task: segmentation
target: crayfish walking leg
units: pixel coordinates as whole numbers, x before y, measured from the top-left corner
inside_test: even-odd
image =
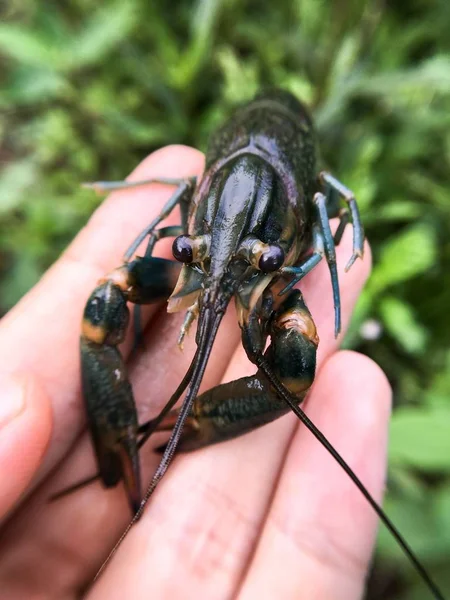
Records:
[[[333,242],[338,245],[342,237],[344,230],[350,219],[353,225],[353,253],[346,266],[344,271],[348,271],[357,258],[362,258],[364,249],[364,229],[361,220],[357,203],[354,196],[353,192],[332,175],[326,171],[322,171],[319,176],[319,180],[324,184],[326,193],[329,218],[335,217],[339,217],[340,223]],[[334,198],[336,194],[346,202],[348,207],[344,210],[340,210],[338,201]]]

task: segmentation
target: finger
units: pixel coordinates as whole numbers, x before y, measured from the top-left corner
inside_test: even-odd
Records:
[[[267,517],[260,541],[239,595],[240,600],[258,597],[294,599],[325,598],[332,600],[348,600],[361,598],[368,565],[375,540],[377,521],[376,515],[350,479],[304,427],[299,427],[292,441],[274,500]],[[390,414],[391,391],[385,375],[369,358],[351,352],[339,352],[326,362],[315,384],[308,408],[308,415],[348,462],[378,501],[381,499],[385,476],[388,422]]]
[[[10,558],[2,563],[0,579],[5,582],[12,597],[14,592],[9,573],[20,565],[20,572],[27,572],[27,583],[33,591],[42,589],[44,594],[50,593],[49,588],[58,589],[57,597],[61,597],[69,589],[73,590],[90,575],[87,567],[91,566],[92,577],[100,559],[113,542],[117,533],[125,524],[129,517],[122,486],[107,494],[98,484],[53,504],[47,504],[51,494],[95,472],[91,442],[85,438],[56,474],[11,521],[2,536],[1,553]],[[168,399],[187,368],[195,345],[193,336],[186,341],[186,352],[181,354],[175,343],[183,315],[168,318],[157,314],[158,330],[146,332],[146,351],[137,356],[130,368],[132,383],[138,397],[142,399],[143,419],[151,404],[152,415]],[[217,348],[208,366],[204,384],[210,387],[219,382],[234,349],[234,339],[238,340],[239,330],[232,308],[224,318],[223,327],[218,335]],[[170,156],[172,161],[172,174],[176,174],[180,153],[179,148],[172,148]],[[90,248],[85,233],[74,243],[80,246],[75,254]],[[144,473],[144,482],[150,477],[150,469],[159,458],[150,453],[147,469]],[[156,153],[156,167],[162,173],[160,153]],[[122,228],[114,241],[123,243],[124,234]],[[150,159],[146,166],[154,176],[155,167]],[[97,218],[93,222],[93,236],[101,233],[96,224]],[[73,560],[73,554],[77,555],[81,547],[85,549],[77,562]],[[74,347],[78,352],[78,321]],[[129,209],[133,201],[134,190],[126,203]],[[20,580],[19,598],[23,592],[24,580]],[[140,217],[138,230],[142,229],[144,219]],[[112,527],[110,519],[117,519]],[[82,298],[82,306],[88,292]],[[145,176],[139,172],[139,179]],[[166,165],[166,175],[170,168]]]
[[[44,391],[34,378],[21,374],[1,374],[0,379],[0,479],[2,483],[0,497],[0,519],[3,519],[27,486],[41,461],[50,438],[52,423],[52,419],[50,402]]]
[[[51,400],[54,418],[53,436],[41,472],[41,477],[50,470],[67,451],[78,436],[84,420],[80,391],[79,360],[79,333],[83,307],[98,278],[122,262],[122,256],[128,244],[158,212],[175,188],[156,184],[112,193],[62,256],[40,281],[0,323],[0,363],[11,372],[22,370],[37,374]],[[132,174],[129,180],[137,180],[158,176],[185,176],[199,174],[203,167],[203,155],[198,151],[182,146],[175,146],[160,150],[142,162]]]
[[[136,599],[147,597],[150,592],[157,597],[182,597],[228,598],[232,595],[243,575],[264,518],[293,429],[297,423],[288,417],[241,438],[203,450],[191,455],[181,456],[175,463],[138,524],[133,528],[109,566],[90,594],[90,600],[119,597],[117,589],[126,590]],[[304,291],[310,310],[316,319],[323,346],[321,356],[325,356],[335,349],[337,343],[333,336],[334,322],[328,318],[328,310],[332,313],[332,304],[323,298],[332,294],[327,270],[317,269],[305,280]],[[370,268],[370,259],[360,263],[342,280],[342,296],[344,323],[348,322],[353,306]],[[248,373],[249,367],[240,348],[235,354],[225,377],[230,380]],[[351,235],[347,235],[338,251],[338,265],[341,273],[348,258],[347,254],[351,244]],[[329,327],[329,334],[323,329],[322,324]]]
[[[106,491],[98,482],[50,504],[48,499],[55,493],[96,472],[90,439],[85,435],[82,440],[63,462],[57,472],[40,487],[23,508],[8,524],[3,532],[0,544],[0,588],[8,591],[8,599],[21,598],[32,592],[39,593],[46,598],[56,598],[67,597],[91,582],[100,564],[129,520],[130,515],[123,486]],[[149,367],[146,371],[141,364],[131,375],[132,381],[138,391],[146,391],[145,401],[167,399],[178,383],[177,370],[188,358],[173,348],[177,331],[165,329],[161,336],[155,336],[155,346],[146,345],[145,357],[149,354],[154,358],[145,358]],[[215,352],[207,371],[206,383],[209,387],[218,383],[233,350],[233,330],[230,325],[220,331],[217,340],[219,352]],[[146,448],[141,453],[142,480],[148,482],[160,458]],[[10,576],[15,572],[25,572],[27,576],[19,580]],[[231,312],[224,320],[223,325],[234,316]],[[176,351],[176,361],[169,355]],[[154,379],[155,373],[163,379]],[[152,362],[157,364],[156,370]]]

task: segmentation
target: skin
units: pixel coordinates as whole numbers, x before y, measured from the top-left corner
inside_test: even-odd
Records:
[[[111,194],[63,255],[35,287],[0,323],[0,458],[2,534],[0,538],[0,587],[3,599],[66,599],[85,596],[91,600],[129,598],[170,598],[247,599],[262,598],[349,600],[361,598],[377,527],[377,519],[359,492],[309,432],[291,415],[236,440],[177,457],[139,523],[131,531],[95,586],[88,586],[130,518],[122,487],[106,492],[97,483],[51,504],[48,496],[95,472],[90,441],[85,432],[80,389],[78,342],[83,305],[99,277],[121,263],[121,253],[136,234],[154,216],[173,190],[159,184]],[[385,376],[371,360],[357,353],[338,351],[339,340],[334,340],[331,286],[324,262],[302,282],[301,288],[316,323],[320,339],[317,377],[306,403],[308,415],[339,450],[377,499],[381,499],[385,475],[386,445],[391,393]],[[168,316],[159,305],[145,308],[145,349],[130,360],[129,369],[139,407],[140,421],[156,414],[183,375],[195,346],[192,332],[181,355],[175,343],[183,315]],[[254,372],[240,345],[235,315],[230,305],[206,372],[203,389]],[[203,157],[198,151],[178,145],[162,149],[143,161],[129,178],[136,180],[153,176],[184,176],[202,173]],[[351,252],[351,227],[337,250],[344,328],[370,270],[370,251],[345,275],[342,270]],[[150,447],[162,442],[159,436],[142,452],[143,482],[148,481],[158,461]],[[170,257],[170,240],[158,245],[158,255]],[[122,349],[129,355],[132,339],[130,334]],[[168,222],[177,223],[176,214]]]

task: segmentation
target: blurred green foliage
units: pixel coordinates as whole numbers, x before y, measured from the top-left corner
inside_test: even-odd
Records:
[[[32,286],[91,214],[99,200],[78,185],[88,179],[121,179],[151,150],[169,143],[187,143],[204,149],[208,135],[234,104],[248,99],[264,85],[277,85],[291,90],[314,108],[324,163],[356,193],[374,255],[374,271],[359,304],[345,344],[371,355],[386,371],[395,391],[387,509],[433,573],[450,589],[450,318],[450,238],[450,3],[446,0],[383,1],[379,0],[285,0],[274,3],[259,0],[119,1],[69,0],[63,3],[36,0],[7,0],[0,8],[0,274],[1,278],[0,305],[3,312]],[[425,598],[424,589],[389,536],[381,531],[378,566],[371,579],[370,598]],[[368,335],[370,323],[380,335]]]

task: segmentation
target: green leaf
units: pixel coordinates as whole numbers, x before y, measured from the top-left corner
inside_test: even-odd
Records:
[[[450,548],[450,541],[439,521],[436,517],[432,498],[427,497],[424,486],[411,496],[405,493],[392,493],[388,483],[388,494],[383,504],[386,512],[414,550],[422,559],[438,557],[440,553],[445,554]],[[385,527],[380,527],[378,541],[383,551],[384,556],[391,561],[395,561],[397,568],[406,571],[411,568],[400,547]]]
[[[135,2],[130,0],[126,2],[117,2],[107,5],[96,11],[87,23],[73,39],[68,41],[68,46],[65,52],[64,66],[68,69],[80,69],[95,64],[99,64],[107,54],[117,47],[129,34],[139,18],[138,10]]]
[[[386,329],[399,344],[408,352],[413,353],[417,353],[424,350],[427,339],[426,329],[419,323],[410,305],[392,296],[381,298],[379,309]]]
[[[3,216],[10,211],[17,208],[21,203],[26,202],[28,198],[26,193],[35,182],[37,177],[37,167],[29,160],[22,161],[13,163],[4,168],[1,174],[0,181],[0,216]]]
[[[192,13],[190,21],[191,37],[191,42],[187,50],[179,64],[172,71],[173,81],[177,88],[184,88],[191,85],[205,61],[209,60],[209,49],[213,42],[214,33],[217,26],[220,12],[225,0],[197,0],[192,8]]]
[[[18,105],[37,103],[42,104],[51,100],[67,95],[70,89],[68,82],[63,76],[54,71],[46,69],[40,69],[29,66],[17,69],[7,91],[8,100]]]
[[[366,223],[369,219],[371,223],[405,221],[411,221],[421,216],[424,212],[425,206],[417,202],[410,201],[399,198],[392,198],[389,203],[383,206],[377,206],[376,209],[365,214],[365,221]]]
[[[217,54],[217,59],[223,73],[225,79],[224,90],[225,97],[230,104],[235,104],[250,100],[255,94],[258,88],[258,78],[256,69],[254,64],[242,61],[231,48],[223,48]]]
[[[39,35],[39,32],[34,31],[32,32],[18,26],[9,24],[0,24],[0,52],[7,56],[16,60],[24,64],[31,65],[35,67],[42,67],[51,68],[53,59],[53,53],[46,38]]]
[[[384,246],[379,260],[375,267],[369,286],[372,293],[378,293],[390,286],[412,279],[433,266],[436,260],[436,249],[435,234],[432,228],[424,224],[419,224],[411,227],[387,241]]]
[[[441,487],[436,493],[435,497],[436,515],[442,528],[448,532],[448,536],[450,540],[450,483]]]
[[[359,34],[355,31],[355,35],[349,36],[343,40],[335,57],[331,66],[329,89],[330,96],[340,88],[338,87],[345,88],[347,78],[353,74],[354,76],[355,64],[358,59],[358,53],[360,48],[359,39]]]
[[[391,103],[407,101],[419,105],[424,102],[431,100],[432,96],[437,93],[444,94],[450,94],[450,58],[445,55],[438,55],[420,64],[417,68],[372,76],[360,81],[358,85],[358,91],[366,93],[385,95],[387,100]]]
[[[16,298],[21,297],[28,291],[28,289],[38,281],[41,273],[35,257],[29,254],[19,256],[15,264],[9,269],[7,274],[4,279],[4,284],[0,291],[0,302],[3,306],[13,304]]]
[[[440,409],[423,409],[404,407],[394,413],[391,421],[390,434],[389,458],[392,463],[405,465],[423,470],[427,472],[443,472],[450,473],[450,410]]]
[[[302,77],[296,74],[285,77],[284,83],[282,87],[287,89],[303,102],[308,105],[312,104],[314,95],[314,88],[311,83],[306,77]]]
[[[448,407],[450,400],[450,351],[447,350],[442,361],[441,368],[433,378],[432,377],[431,383],[426,392],[426,397],[425,399],[428,404],[437,407]]]

